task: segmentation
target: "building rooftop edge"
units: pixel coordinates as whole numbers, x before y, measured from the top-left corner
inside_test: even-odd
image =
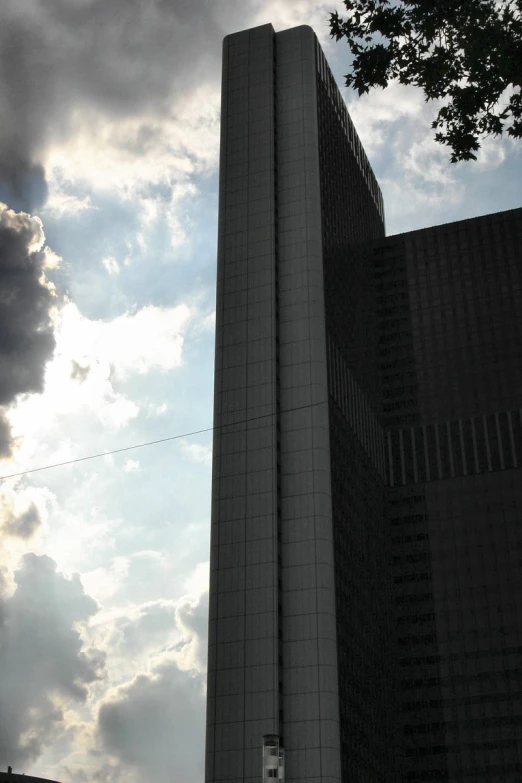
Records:
[[[381,239],[375,240],[375,244],[383,243],[391,239],[400,238],[409,235],[428,231],[441,228],[445,226],[458,226],[459,224],[468,223],[472,221],[484,220],[485,218],[492,217],[496,218],[511,213],[522,212],[522,206],[499,211],[487,213],[464,218],[454,221],[449,221],[438,224],[427,226],[420,228],[387,235]]]

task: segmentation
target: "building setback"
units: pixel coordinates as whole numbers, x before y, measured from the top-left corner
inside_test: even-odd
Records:
[[[206,766],[205,783],[281,779],[314,783],[395,783],[406,781],[520,781],[522,769],[521,635],[522,489],[522,362],[516,346],[522,343],[522,209],[386,238],[382,194],[313,31],[305,25],[278,33],[268,24],[224,38],[223,61],[217,299]]]

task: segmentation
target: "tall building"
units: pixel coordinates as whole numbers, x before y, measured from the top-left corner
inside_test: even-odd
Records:
[[[404,781],[519,781],[522,773],[521,696],[522,535],[519,524],[522,499],[516,480],[522,461],[522,362],[515,346],[522,343],[522,209],[386,238],[382,195],[313,30],[305,25],[278,33],[268,24],[229,36],[224,40],[218,256],[206,766],[206,783],[279,779],[320,783],[398,783]]]

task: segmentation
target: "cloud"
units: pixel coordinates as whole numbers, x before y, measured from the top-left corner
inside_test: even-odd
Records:
[[[159,404],[150,402],[146,405],[147,417],[153,417],[162,416],[167,411],[169,407],[167,403],[165,402]]]
[[[185,595],[176,601],[161,600],[141,605],[132,616],[119,618],[115,625],[120,650],[139,658],[143,651],[155,648],[157,652],[151,656],[152,666],[148,672],[137,675],[130,681],[110,691],[100,704],[97,729],[100,740],[111,757],[130,770],[163,783],[181,779],[196,780],[202,776],[203,753],[208,614],[208,563],[200,563],[187,581]],[[198,755],[193,755],[196,748],[202,749]],[[178,639],[168,647],[171,638]]]
[[[9,422],[1,408],[0,409],[0,459],[3,457],[9,457],[12,452],[12,445],[11,430]]]
[[[90,371],[90,366],[84,366],[80,365],[74,358],[71,362],[72,369],[70,375],[71,378],[81,383],[86,379]]]
[[[48,529],[48,522],[50,511],[54,506],[56,498],[48,489],[34,486],[23,486],[19,479],[4,481],[0,487],[0,603],[2,597],[12,592],[15,586],[13,578],[13,572],[22,557],[27,551],[28,546],[34,547],[39,545]]]
[[[45,165],[51,187],[50,209],[59,214],[90,208],[89,202],[56,188],[56,177],[71,174],[74,181],[83,180],[124,190],[140,181],[183,182],[185,174],[217,165],[219,126],[219,83],[222,38],[228,33],[271,21],[279,29],[302,23],[312,23],[326,39],[328,5],[310,0],[244,3],[237,0],[216,0],[203,8],[186,0],[153,3],[142,0],[55,0],[51,7],[43,0],[2,8],[2,28],[0,34],[0,69],[4,75],[4,89],[0,94],[0,108],[3,120],[0,138],[0,160],[13,161],[0,176],[9,195],[8,204],[32,190],[38,193],[38,203],[44,203],[46,183],[40,163]]]
[[[0,136],[0,201],[6,202],[9,207],[16,211],[33,212],[43,205],[47,199],[48,189],[43,166],[26,157],[26,150],[17,148],[21,134],[15,133],[16,141],[6,144],[6,140]],[[1,100],[0,106],[4,104]]]
[[[155,601],[170,594],[169,586],[172,582],[172,575],[167,557],[162,552],[154,550],[141,550],[125,556],[120,555],[112,559],[108,566],[97,568],[82,574],[82,579],[90,594],[102,601],[106,607],[111,605],[132,602]]]
[[[403,133],[402,138],[410,135],[413,126],[419,122],[419,118],[426,110],[422,92],[415,87],[403,85],[393,81],[385,90],[379,89],[373,89],[370,93],[357,97],[354,91],[343,86],[344,78],[339,86],[366,153],[370,156],[378,153],[384,146],[389,144],[391,134],[404,129],[405,122],[407,126],[407,134]],[[423,131],[428,129],[429,123],[426,117]],[[430,103],[430,112],[434,106]]]
[[[84,702],[88,693],[88,686],[102,677],[106,658],[97,648],[86,649],[79,629],[99,610],[96,602],[85,594],[78,574],[69,578],[57,572],[56,564],[50,557],[31,554],[25,555],[15,575],[15,592],[3,604],[4,623],[0,629],[0,667],[2,674],[0,681],[0,765],[24,765],[36,759],[47,745],[56,739],[63,730],[63,715],[67,704],[71,702]]]
[[[54,314],[56,348],[53,358],[46,367],[42,394],[21,399],[7,412],[13,435],[24,441],[17,455],[18,463],[24,467],[38,449],[41,460],[65,461],[79,455],[74,440],[86,440],[85,426],[92,433],[92,421],[114,430],[121,429],[139,414],[141,406],[118,387],[133,377],[155,371],[166,372],[182,365],[186,329],[197,311],[185,303],[169,308],[147,306],[106,321],[89,319],[83,315],[75,304],[68,302]],[[147,412],[159,414],[165,411],[163,407],[151,409],[149,404]],[[59,432],[59,440],[48,451],[50,442],[55,439]],[[82,416],[85,412],[89,424]]]
[[[56,1],[51,7],[42,0],[3,8],[0,38],[0,69],[3,74],[4,89],[0,93],[0,108],[3,120],[0,138],[0,160],[12,162],[0,169],[0,177],[10,205],[14,206],[13,199],[25,198],[31,190],[38,194],[40,203],[44,201],[45,181],[40,163],[44,161],[48,145],[62,142],[105,117],[118,137],[117,145],[136,159],[155,143],[157,132],[156,122],[172,110],[173,103],[182,107],[186,97],[213,73],[217,83],[221,40],[224,33],[214,9],[203,12],[195,5],[184,1],[149,3],[142,0],[91,0],[87,2]],[[149,124],[140,127],[140,132],[125,139],[125,122],[140,116],[150,116]],[[102,176],[104,160],[98,160],[96,167]],[[195,45],[198,51],[197,59],[193,57]]]
[[[184,330],[192,314],[190,307],[184,304],[169,308],[148,305],[134,312],[127,312],[109,321],[91,320],[82,315],[75,304],[69,302],[60,313],[57,334],[57,356],[67,354],[81,357],[80,363],[93,369],[96,365],[109,368],[113,378],[123,379],[133,374],[143,374],[152,369],[169,370],[181,364],[184,339]]]
[[[35,503],[30,503],[26,509],[17,514],[13,513],[13,509],[9,509],[4,520],[4,529],[7,534],[25,539],[30,538],[37,530],[41,523],[40,513],[38,508]]]
[[[72,702],[56,722],[56,730],[46,752],[32,769],[45,771],[49,776],[68,783],[79,780],[109,783],[137,783],[145,777],[165,783],[182,778],[172,773],[173,765],[191,781],[202,778],[208,609],[208,562],[197,565],[183,586],[184,594],[181,598],[159,599],[129,606],[127,594],[123,604],[113,609],[101,609],[84,630],[84,644],[106,652],[105,678],[89,684],[90,695],[87,702]],[[128,575],[128,563],[121,557],[120,570]],[[152,552],[142,552],[140,556],[157,555]]]
[[[56,299],[53,287],[46,279],[45,269],[57,263],[57,257],[44,247],[45,237],[40,219],[25,213],[16,213],[0,202],[0,406],[8,406],[13,402],[18,394],[43,391],[45,363],[52,357],[55,346],[52,317]],[[0,456],[10,456],[13,441],[8,433],[8,419],[0,407]]]
[[[210,445],[206,445],[194,443],[190,443],[184,440],[180,440],[180,449],[184,459],[189,462],[199,464],[212,465],[212,448]]]
[[[137,473],[140,469],[140,463],[136,460],[128,459],[124,464],[123,469],[125,473]]]
[[[44,210],[45,214],[57,219],[67,216],[74,216],[91,209],[98,209],[92,203],[89,196],[80,197],[72,193],[61,192],[56,185],[56,175],[51,183],[52,189],[51,194],[45,203]]]
[[[119,265],[116,259],[112,256],[108,256],[102,260],[102,263],[109,275],[114,276],[119,274],[120,270]]]
[[[203,777],[203,752],[205,716],[204,678],[199,674],[182,672],[175,663],[167,657],[147,674],[139,674],[130,683],[113,690],[101,703],[98,715],[98,735],[103,748],[113,757],[133,771],[161,783],[169,783],[173,780],[197,780]]]
[[[251,2],[253,17],[249,21],[247,26],[254,26],[270,22],[276,31],[282,30],[303,24],[312,26],[323,46],[329,39],[328,17],[332,9],[330,2],[319,2],[315,0],[290,0],[286,2],[279,0],[272,0],[268,2],[259,0],[258,2]],[[242,29],[234,27],[234,29]]]
[[[140,654],[147,650],[165,648],[173,634],[177,633],[176,622],[176,602],[172,600],[168,601],[162,599],[140,605],[133,616],[126,616],[116,619],[115,628],[116,635],[120,637],[118,648],[127,655],[133,655]]]
[[[208,592],[208,580],[204,591],[195,599],[181,599],[178,603],[176,610],[176,624],[182,635],[182,640],[175,646],[175,659],[181,670],[188,671],[196,671],[204,674],[207,668],[208,640],[208,611],[209,607]]]
[[[179,110],[162,111],[155,116],[149,113],[127,118],[125,122],[96,111],[86,124],[84,115],[78,116],[78,124],[72,128],[70,137],[66,140],[57,139],[49,145],[46,154],[46,164],[51,185],[67,180],[84,189],[89,188],[114,194],[121,199],[131,199],[140,209],[140,222],[144,229],[151,228],[161,216],[171,219],[176,209],[197,192],[190,179],[194,174],[207,172],[217,167],[219,144],[219,93],[216,83],[206,81],[195,90],[194,96],[187,96]]]

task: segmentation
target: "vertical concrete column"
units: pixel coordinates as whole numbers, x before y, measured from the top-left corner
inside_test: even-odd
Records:
[[[280,355],[281,501],[282,657],[284,709],[285,781],[341,782],[333,536],[328,415],[327,360],[323,282],[315,50],[315,37],[311,28],[303,26],[276,34],[276,158],[277,166],[279,334]]]
[[[226,37],[224,43],[220,175],[220,204],[216,328],[215,392],[211,543],[206,770],[205,781],[257,782],[261,779],[263,735],[278,733],[278,627],[276,373],[274,161],[274,31],[270,24]]]

